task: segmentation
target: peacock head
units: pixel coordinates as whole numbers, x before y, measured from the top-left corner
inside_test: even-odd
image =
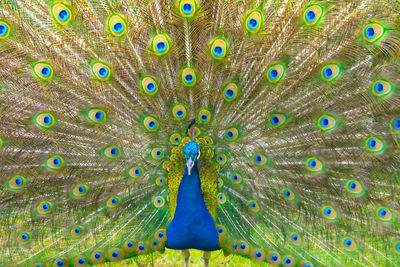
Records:
[[[184,152],[186,161],[186,165],[188,169],[188,174],[190,175],[193,167],[200,157],[200,148],[197,142],[195,141],[191,141],[187,143],[184,148]]]

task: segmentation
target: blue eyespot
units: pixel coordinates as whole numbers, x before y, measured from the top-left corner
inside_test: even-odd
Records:
[[[111,151],[111,155],[114,156],[118,154],[118,149],[116,148],[112,148]]]
[[[274,125],[278,125],[279,123],[279,118],[275,115],[271,117],[271,123]]]
[[[176,113],[177,117],[182,117],[184,114],[185,113],[181,110],[178,110]]]
[[[132,241],[128,241],[127,244],[128,247],[131,248],[135,245],[134,244]]]
[[[385,208],[381,208],[379,212],[379,214],[381,217],[385,217],[386,213],[387,215],[387,210]]]
[[[324,72],[324,74],[325,78],[329,79],[333,77],[333,72],[331,67],[326,67],[323,72]]]
[[[105,67],[101,67],[98,71],[98,76],[99,74],[100,78],[105,78],[108,74],[109,72],[107,68]]]
[[[248,27],[253,30],[257,28],[258,27],[258,23],[256,19],[251,18],[251,19],[248,20]]]
[[[215,46],[213,50],[214,55],[218,57],[222,55],[223,53],[223,48],[220,46]]]
[[[51,69],[47,66],[44,66],[41,71],[42,76],[45,77],[49,77],[51,73]]]
[[[349,189],[353,191],[354,191],[357,185],[356,182],[353,181],[349,183]]]
[[[344,243],[346,247],[350,247],[352,244],[352,240],[350,239],[346,239],[344,242]]]
[[[193,10],[193,6],[190,4],[187,3],[182,6],[182,11],[186,14],[191,14]]]
[[[233,98],[234,96],[234,91],[230,89],[227,89],[225,92],[225,96],[229,99]]]
[[[114,197],[113,199],[112,197],[112,201],[111,199],[112,204],[117,204],[118,203],[118,199]]]
[[[53,159],[53,163],[55,167],[56,167],[60,166],[61,162],[60,158],[56,157]]]
[[[324,212],[326,216],[330,216],[331,212],[332,214],[332,209],[328,207],[329,208],[325,208]]]
[[[242,243],[240,245],[240,249],[244,250],[246,248],[246,244]]]
[[[20,186],[23,182],[22,178],[18,177],[15,179],[15,184],[18,186]]]
[[[61,260],[61,259],[57,261],[57,266],[61,266],[60,267],[65,265],[65,264],[64,260]]]
[[[102,255],[100,252],[96,252],[94,255],[95,258],[97,259],[101,259]]]
[[[260,155],[256,155],[258,156],[254,156],[256,157],[254,158],[257,163],[261,162],[262,159]]]
[[[285,190],[284,193],[285,196],[288,197],[292,194],[291,193],[289,190]]]
[[[184,76],[185,81],[188,83],[192,83],[194,79],[193,75],[189,74],[188,74]]]
[[[367,27],[365,30],[365,34],[369,39],[373,39],[375,36],[375,31],[373,27],[371,26]]]
[[[279,77],[279,73],[278,72],[275,68],[271,68],[271,70],[269,72],[269,77],[274,80],[278,78]]]
[[[49,210],[50,207],[49,206],[47,203],[44,203],[42,206],[43,210],[45,211]]]
[[[278,256],[277,254],[272,254],[271,257],[272,262],[273,261],[277,261],[279,257]]]
[[[233,243],[232,246],[232,247],[235,251],[237,248],[237,243]]]
[[[156,128],[157,124],[155,121],[150,121],[148,125],[150,129],[152,129]]]
[[[167,48],[167,46],[165,42],[159,42],[156,44],[156,48],[158,52],[164,52]]]
[[[321,120],[321,126],[325,128],[329,125],[329,119],[327,117],[323,117]]]
[[[152,82],[151,82],[147,84],[146,88],[148,92],[152,92],[156,89],[156,85]]]
[[[115,23],[113,27],[114,31],[116,32],[114,33],[120,33],[124,30],[124,26],[123,23],[119,22],[117,23]]]
[[[76,234],[80,234],[81,233],[81,229],[78,227],[77,226],[74,230]]]
[[[394,129],[399,130],[400,130],[400,118],[395,118],[397,119],[394,119],[392,124]]]
[[[306,12],[306,16],[308,21],[310,22],[314,22],[316,18],[316,15],[314,11],[312,10],[310,10]]]
[[[293,233],[292,238],[293,241],[297,241],[298,239],[298,235],[294,234]]]
[[[86,262],[86,260],[82,258],[81,257],[78,261],[78,262],[80,265],[84,265]]]
[[[52,123],[52,117],[48,115],[46,115],[43,117],[43,121],[44,125],[48,126],[49,125]]]
[[[114,258],[118,258],[120,255],[121,254],[117,251],[113,251],[112,253],[112,257]]]
[[[104,117],[104,113],[100,111],[97,111],[95,114],[95,118],[97,121],[101,121]]]
[[[259,251],[258,250],[255,254],[256,257],[259,258],[262,256],[262,253]]]
[[[368,143],[368,147],[372,149],[374,149],[376,146],[376,140],[373,138],[371,138]]]
[[[161,239],[162,238],[164,237],[164,233],[163,232],[159,232],[158,235]]]
[[[201,118],[202,121],[207,121],[208,120],[208,116],[206,115],[202,115]]]
[[[288,265],[291,264],[292,260],[289,258],[285,258],[284,262],[286,262],[284,263]]]
[[[63,10],[59,12],[58,17],[61,21],[64,21],[68,19],[70,15],[69,16],[69,11],[65,9],[63,9]]]
[[[144,250],[145,248],[146,247],[142,244],[138,246],[139,250]]]
[[[226,136],[228,139],[232,139],[233,138],[233,134],[232,131],[227,131]]]
[[[317,163],[315,159],[311,159],[309,162],[310,169],[311,168],[315,168]]]
[[[376,93],[381,94],[384,90],[384,86],[382,82],[377,82],[375,85],[374,90],[375,88]]]

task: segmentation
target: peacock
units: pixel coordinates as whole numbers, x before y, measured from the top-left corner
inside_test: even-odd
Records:
[[[182,251],[185,266],[190,266],[190,250],[202,250],[205,267],[213,263],[212,252],[228,257],[243,257],[261,266],[400,266],[400,2],[396,0],[96,0],[1,0],[0,5],[0,266],[85,266],[136,259],[144,257],[160,257],[168,250]]]

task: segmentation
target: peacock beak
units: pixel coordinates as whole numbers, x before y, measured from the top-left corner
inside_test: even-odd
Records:
[[[188,173],[190,176],[191,172],[191,168],[192,169],[194,165],[194,161],[190,158],[186,161],[186,165],[188,169]]]

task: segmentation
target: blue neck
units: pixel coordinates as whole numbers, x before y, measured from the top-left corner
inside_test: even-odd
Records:
[[[179,187],[177,199],[177,205],[173,220],[171,222],[167,230],[167,248],[182,250],[189,249],[197,249],[207,251],[218,250],[218,235],[216,229],[215,223],[205,204],[201,188],[201,183],[197,165],[197,161],[191,171],[190,176],[188,173],[187,167],[185,167],[185,172]]]

